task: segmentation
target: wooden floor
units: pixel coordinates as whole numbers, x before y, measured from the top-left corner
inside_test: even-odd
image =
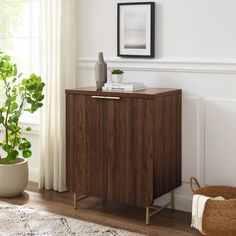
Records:
[[[190,228],[190,214],[184,212],[168,210],[169,209],[164,210],[151,218],[149,227],[145,225],[145,209],[116,203],[107,203],[103,204],[101,200],[96,198],[90,198],[82,200],[78,204],[79,209],[73,209],[72,194],[68,193],[59,193],[52,191],[38,190],[36,183],[29,183],[27,189],[22,196],[14,198],[0,198],[0,204],[7,203],[25,206],[29,206],[46,211],[55,213],[100,224],[111,226],[131,231],[142,233],[146,235],[169,236],[185,236],[200,235],[198,232]]]

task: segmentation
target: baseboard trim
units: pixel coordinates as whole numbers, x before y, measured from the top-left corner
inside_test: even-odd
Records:
[[[179,194],[175,194],[174,201],[175,210],[178,210],[187,212],[191,212],[192,208],[192,195]],[[159,198],[154,201],[154,205],[162,206],[163,205],[167,204],[170,200],[170,193],[168,193]]]
[[[187,196],[186,194],[186,196],[181,194],[181,195],[176,194],[175,201],[175,209],[178,210],[187,212],[191,212],[192,210],[192,196]]]

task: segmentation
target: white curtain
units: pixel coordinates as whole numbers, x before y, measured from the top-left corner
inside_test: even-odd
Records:
[[[45,95],[44,105],[42,109],[41,121],[40,144],[40,169],[39,188],[44,188],[48,190],[52,189],[61,192],[66,190],[66,166],[65,143],[65,88],[73,88],[75,83],[75,20],[75,0],[42,0],[41,11],[41,48],[42,72],[42,76],[46,84],[44,93]]]

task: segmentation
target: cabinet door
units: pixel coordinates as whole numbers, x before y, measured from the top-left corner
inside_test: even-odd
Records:
[[[103,197],[105,191],[105,187],[104,180],[105,176],[104,161],[105,161],[104,154],[104,128],[105,124],[104,119],[104,106],[103,101],[94,99],[90,96],[82,95],[76,95],[74,103],[74,125],[73,123],[74,131],[74,138],[75,160],[74,164],[75,172],[75,180],[76,186],[75,188],[77,193],[85,194],[90,196]]]
[[[120,98],[122,99],[116,101],[112,100],[105,101],[106,129],[105,127],[106,145],[106,199],[135,205],[146,206],[151,206],[153,199],[153,101],[148,99]]]

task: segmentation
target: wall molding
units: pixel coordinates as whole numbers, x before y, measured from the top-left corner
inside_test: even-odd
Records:
[[[40,128],[40,124],[35,124],[28,122],[20,122],[20,126],[22,127],[22,133],[26,134],[35,135],[39,135]],[[26,129],[27,127],[31,127],[31,131],[28,132],[23,129]]]
[[[207,105],[207,102],[212,102],[210,101],[217,102],[234,102],[235,104],[236,100],[236,99],[232,98],[225,98],[211,97],[204,97],[204,101]]]
[[[191,73],[200,73],[221,74],[236,74],[236,61],[230,60],[225,59],[221,61],[206,60],[182,59],[132,59],[113,57],[104,58],[108,64],[108,69],[115,68],[121,68],[127,71],[141,71],[164,72],[168,72]],[[77,68],[91,70],[95,70],[95,64],[97,59],[94,57],[81,57],[76,59],[76,64]]]
[[[19,122],[21,129],[22,127],[21,133],[25,134],[34,135],[39,135],[40,127],[40,125],[39,124],[35,124],[27,122]],[[31,129],[31,131],[27,132],[29,131],[25,131],[25,129],[28,127],[32,128]],[[2,125],[0,125],[0,131],[3,131],[4,129]]]

